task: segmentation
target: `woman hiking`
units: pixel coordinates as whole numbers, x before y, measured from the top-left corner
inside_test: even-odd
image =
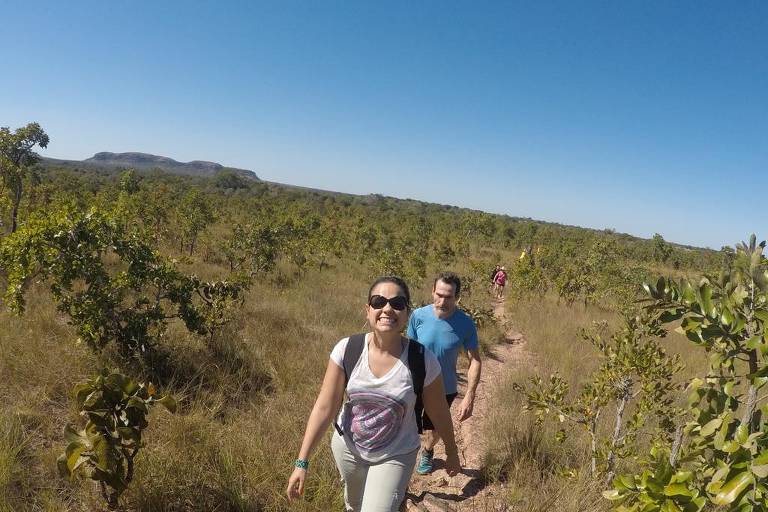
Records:
[[[495,274],[494,279],[494,288],[495,298],[498,300],[503,300],[503,296],[505,284],[506,284],[507,276],[506,267],[502,266],[499,271]]]
[[[337,431],[332,434],[331,446],[335,461],[345,485],[345,507],[347,512],[391,512],[399,509],[414,467],[420,443],[416,409],[419,386],[424,408],[444,441],[446,448],[446,470],[451,477],[461,470],[454,438],[451,417],[445,400],[440,366],[436,356],[417,343],[401,335],[410,311],[410,295],[406,283],[398,277],[386,276],[376,280],[369,289],[365,316],[373,332],[341,339],[332,351],[320,391],[308,420],[302,444],[287,486],[288,500],[292,501],[303,494],[311,455],[328,428],[346,392],[347,398],[337,419]],[[357,360],[349,363],[357,354],[357,349],[361,352]]]

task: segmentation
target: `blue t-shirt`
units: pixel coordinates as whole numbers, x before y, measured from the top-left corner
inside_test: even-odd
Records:
[[[459,351],[462,347],[467,350],[478,348],[478,338],[476,329],[471,317],[458,308],[448,319],[439,319],[434,312],[434,308],[432,304],[414,310],[409,320],[407,336],[418,341],[437,356],[441,366],[444,385],[446,394],[457,393],[457,381],[456,364]]]

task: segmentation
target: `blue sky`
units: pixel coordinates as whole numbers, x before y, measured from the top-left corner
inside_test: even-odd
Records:
[[[380,193],[595,228],[611,228],[647,238],[660,232],[667,240],[715,248],[747,238],[751,232],[767,237],[765,195],[768,185],[768,2],[757,1],[431,2],[224,2],[0,2],[4,20],[0,38],[0,126],[17,127],[37,120],[52,138],[46,156],[84,160],[99,151],[143,151],[181,160],[209,160],[253,170],[266,180],[355,193]]]

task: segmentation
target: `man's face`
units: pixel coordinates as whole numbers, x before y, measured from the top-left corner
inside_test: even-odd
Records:
[[[433,302],[436,315],[440,318],[446,318],[451,316],[456,309],[457,303],[457,298],[454,285],[438,280],[435,284],[432,295],[433,295]]]

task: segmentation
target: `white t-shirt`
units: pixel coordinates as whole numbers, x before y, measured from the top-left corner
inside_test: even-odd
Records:
[[[370,462],[375,462],[416,450],[420,444],[414,409],[416,397],[408,364],[408,340],[404,345],[400,358],[383,377],[375,377],[371,371],[368,362],[368,343],[371,338],[370,332],[366,337],[361,356],[351,373],[346,388],[348,399],[344,404],[337,420],[344,432],[344,439],[351,452]],[[441,367],[435,355],[426,348],[424,352],[425,368],[425,387],[441,374]],[[344,338],[337,343],[331,353],[330,359],[343,369],[343,358],[349,338]]]

